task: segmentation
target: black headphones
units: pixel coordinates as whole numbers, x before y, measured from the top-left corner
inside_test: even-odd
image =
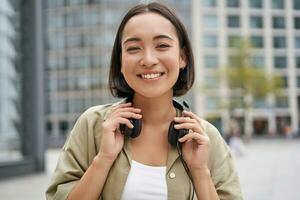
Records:
[[[193,186],[192,199],[194,199],[194,185],[192,177],[188,169],[187,165],[182,156],[181,150],[181,145],[178,141],[180,138],[187,134],[189,130],[187,129],[175,129],[174,126],[176,124],[173,120],[170,124],[168,131],[168,141],[173,147],[177,148],[182,163],[191,181]],[[132,123],[134,127],[132,129],[127,127],[127,125],[123,124],[120,125],[120,129],[121,133],[128,137],[135,138],[139,136],[142,128],[142,121],[141,119],[137,119],[129,118],[130,122]],[[188,104],[184,101],[183,100],[183,105],[173,99],[173,103],[174,107],[180,111],[180,116],[182,116],[182,111],[186,110],[190,111],[190,108]],[[130,100],[126,98],[126,102],[130,102]],[[176,116],[178,116],[178,113],[176,109]]]
[[[142,128],[142,121],[141,119],[137,119],[129,118],[130,122],[132,123],[134,127],[132,128],[128,128],[127,125],[123,124],[120,125],[120,129],[121,133],[128,137],[135,138],[139,136]],[[178,139],[179,139],[188,133],[188,130],[186,129],[175,129],[174,126],[176,124],[173,120],[170,124],[168,131],[168,140],[170,144],[174,147],[177,147]],[[175,108],[177,108],[180,112],[180,116],[182,112],[182,111],[186,110],[185,107],[189,110],[191,109],[185,101],[183,101],[183,105],[173,99],[173,104]],[[125,102],[129,102],[128,98]],[[177,109],[176,111],[176,116],[177,114]]]

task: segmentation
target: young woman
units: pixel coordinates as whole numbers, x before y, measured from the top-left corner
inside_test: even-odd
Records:
[[[192,112],[183,110],[179,103],[173,102],[173,97],[185,94],[191,87],[194,81],[194,62],[190,43],[184,27],[175,14],[162,4],[156,3],[135,6],[124,16],[117,33],[112,54],[109,79],[109,85],[113,96],[125,98],[124,100],[115,104],[96,106],[89,109],[79,118],[63,148],[50,185],[46,193],[47,199],[86,199],[90,200],[95,199],[123,200],[134,199],[164,199],[175,200],[198,199],[205,200],[224,199],[233,200],[242,199],[239,182],[228,147],[215,127],[200,118]],[[169,137],[176,133],[176,130],[189,130],[178,140],[179,146],[170,145]],[[136,138],[124,136],[124,125],[127,130],[139,129]]]

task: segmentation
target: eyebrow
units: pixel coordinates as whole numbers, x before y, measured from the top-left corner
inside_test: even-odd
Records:
[[[173,38],[167,35],[158,35],[154,37],[153,40],[164,39],[175,40]],[[137,42],[141,41],[141,39],[137,37],[134,37],[126,39],[123,43],[124,44],[131,41],[136,41]]]

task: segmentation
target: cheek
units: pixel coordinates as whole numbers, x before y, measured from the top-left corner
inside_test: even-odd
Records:
[[[165,63],[165,65],[170,67],[174,70],[174,69],[178,69],[179,72],[180,63],[180,59],[179,56],[175,56],[177,57],[173,56],[178,54],[175,54],[178,52],[174,52],[174,53],[164,55],[162,59]]]
[[[121,61],[121,70],[122,74],[124,72],[124,68],[126,68],[126,70],[127,70],[137,62],[137,59],[135,58],[136,57],[128,54],[124,54],[123,56],[122,54]]]

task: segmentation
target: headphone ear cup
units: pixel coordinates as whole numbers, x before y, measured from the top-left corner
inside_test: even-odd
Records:
[[[129,119],[129,120],[133,125],[134,127],[133,128],[129,128],[126,124],[121,124],[120,126],[120,130],[121,132],[124,136],[134,138],[139,136],[142,128],[142,121],[139,119],[131,119],[133,118]]]
[[[175,147],[177,146],[178,136],[178,130],[174,128],[175,123],[176,122],[172,121],[169,127],[168,134],[168,141],[171,146]]]
[[[177,145],[178,139],[179,139],[184,136],[188,133],[188,130],[186,129],[175,129],[174,124],[175,126],[175,122],[173,121],[172,121],[169,127],[168,134],[168,141],[173,147],[177,147]]]

